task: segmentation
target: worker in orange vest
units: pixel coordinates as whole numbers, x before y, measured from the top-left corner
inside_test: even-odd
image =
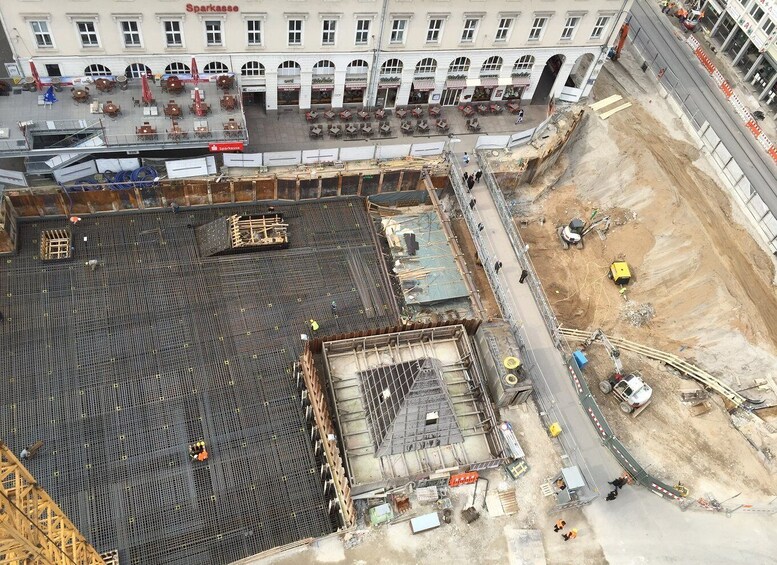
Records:
[[[566,523],[563,519],[559,519],[555,524],[554,529],[555,532],[558,532],[564,529]]]
[[[571,539],[575,539],[577,536],[578,529],[574,528],[568,533],[563,535],[564,541],[567,541]]]

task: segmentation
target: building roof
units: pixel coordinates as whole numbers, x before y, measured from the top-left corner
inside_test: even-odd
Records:
[[[443,380],[439,361],[429,358],[422,358],[407,362],[380,366],[360,373],[360,388],[365,400],[365,409],[377,455],[395,455],[426,448],[464,442],[457,424],[452,404]]]

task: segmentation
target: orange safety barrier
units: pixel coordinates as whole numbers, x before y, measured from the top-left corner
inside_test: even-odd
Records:
[[[476,470],[472,472],[462,473],[451,476],[449,480],[449,487],[455,487],[463,485],[468,485],[477,482],[479,474]]]
[[[777,164],[777,147],[776,149],[773,145],[772,147],[770,147],[768,151],[769,154],[773,159]]]
[[[746,123],[746,127],[757,137],[760,135],[761,131],[760,127],[758,126],[754,120],[751,120]]]
[[[730,85],[726,82],[725,82],[721,84],[721,89],[728,100],[733,94],[733,90]]]

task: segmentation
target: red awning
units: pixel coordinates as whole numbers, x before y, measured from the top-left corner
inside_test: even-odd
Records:
[[[445,88],[466,88],[467,84],[467,79],[447,79],[445,83]]]
[[[499,81],[498,77],[481,77],[480,82],[481,80],[481,86],[483,87],[490,88],[498,86]]]
[[[345,84],[345,88],[348,89],[362,89],[367,87],[367,80],[360,80],[356,81],[347,81]]]
[[[330,83],[314,83],[316,84],[312,84],[312,90],[332,90],[334,89],[334,85]]]
[[[434,79],[414,79],[413,82],[413,89],[421,91],[430,91],[435,89],[435,83]]]

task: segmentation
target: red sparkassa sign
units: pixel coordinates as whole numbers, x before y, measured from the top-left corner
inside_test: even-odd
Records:
[[[244,147],[244,142],[225,142],[221,143],[209,143],[209,151],[212,152],[241,151],[243,151]]]

